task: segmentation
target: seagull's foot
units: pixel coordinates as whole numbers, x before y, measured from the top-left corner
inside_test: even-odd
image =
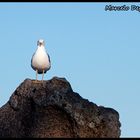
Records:
[[[34,80],[33,83],[40,83],[42,82],[38,80]]]

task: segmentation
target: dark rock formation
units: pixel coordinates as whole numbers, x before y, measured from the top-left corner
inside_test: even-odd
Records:
[[[34,80],[26,79],[15,91],[11,96],[9,101],[5,105],[0,108],[0,137],[13,137],[18,138],[33,137],[37,138],[40,137],[44,138],[49,137],[67,137],[65,138],[72,137],[74,138],[79,137],[86,137],[90,138],[101,137],[112,137],[116,138],[120,137],[120,127],[119,116],[118,112],[113,109],[99,106],[87,100],[82,98],[78,93],[73,92],[71,86],[67,80],[64,78],[55,77],[50,80],[36,83]]]

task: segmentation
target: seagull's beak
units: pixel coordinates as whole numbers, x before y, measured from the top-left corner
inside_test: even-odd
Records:
[[[40,41],[39,45],[41,48],[42,43]]]

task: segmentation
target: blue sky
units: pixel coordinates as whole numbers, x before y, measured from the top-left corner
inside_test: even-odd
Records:
[[[79,93],[82,97],[99,105],[113,108],[118,111],[120,115],[121,129],[121,137],[140,137],[140,124],[139,120],[140,116],[140,108],[139,110],[140,102],[140,52],[139,40],[140,28],[140,12],[136,11],[105,11],[105,6],[110,4],[120,6],[124,5],[128,6],[135,5],[140,6],[140,3],[61,3],[45,3],[0,3],[0,62],[1,66],[0,73],[0,106],[4,105],[9,99],[9,98],[14,91],[26,78],[35,79],[35,71],[31,68],[30,63],[32,55],[37,47],[37,40],[41,38],[45,40],[46,44],[46,48],[51,58],[52,66],[45,76],[45,80],[51,79],[53,76],[64,77],[70,82],[74,91]],[[39,79],[41,79],[41,75],[39,75]]]

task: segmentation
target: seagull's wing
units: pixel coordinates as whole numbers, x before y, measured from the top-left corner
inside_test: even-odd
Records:
[[[32,63],[35,53],[32,55],[31,62],[31,66],[33,69],[33,64]]]
[[[49,59],[49,63],[51,63],[49,54],[47,53]]]

